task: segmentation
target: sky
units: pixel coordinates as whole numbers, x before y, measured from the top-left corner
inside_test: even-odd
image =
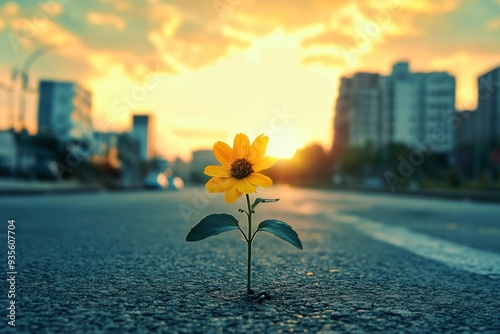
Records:
[[[28,56],[40,46],[50,45],[55,47],[37,59],[29,70],[31,91],[27,113],[27,128],[36,133],[36,85],[39,79],[75,81],[93,93],[93,125],[99,131],[129,131],[133,113],[150,114],[154,117],[155,152],[169,159],[179,156],[188,160],[192,150],[211,148],[215,141],[231,142],[236,133],[244,132],[252,139],[262,132],[270,136],[269,153],[279,157],[290,157],[296,149],[317,142],[329,150],[333,136],[333,111],[340,77],[360,70],[388,74],[395,61],[407,60],[413,71],[447,71],[457,77],[457,109],[470,109],[476,106],[476,77],[500,65],[500,0],[394,0],[388,1],[362,0],[170,0],[88,0],[0,1],[0,129],[9,126],[12,117],[5,88],[9,83],[12,68],[21,66]]]

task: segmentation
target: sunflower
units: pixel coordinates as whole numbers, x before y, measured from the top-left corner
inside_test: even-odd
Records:
[[[214,144],[213,151],[215,156],[222,166],[218,166],[210,165],[205,168],[204,173],[212,178],[206,183],[206,187],[210,193],[214,193],[225,192],[225,202],[231,203],[237,200],[243,193],[247,194],[255,192],[257,186],[269,187],[274,183],[270,178],[258,172],[271,167],[276,162],[276,158],[264,156],[269,142],[269,138],[263,134],[257,137],[250,146],[249,138],[244,134],[240,133],[234,137],[233,149],[228,144],[219,141]]]

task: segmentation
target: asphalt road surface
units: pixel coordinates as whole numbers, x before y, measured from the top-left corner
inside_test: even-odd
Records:
[[[2,278],[0,287],[1,333],[87,333],[162,332],[166,333],[261,332],[268,333],[291,332],[311,333],[356,332],[394,332],[419,333],[451,332],[500,333],[500,205],[385,195],[322,191],[277,186],[258,193],[258,197],[281,197],[280,202],[259,205],[256,214],[257,222],[269,218],[286,220],[298,233],[305,248],[301,251],[267,233],[259,233],[255,239],[253,257],[253,287],[257,292],[266,291],[271,296],[260,303],[244,299],[246,283],[246,246],[236,230],[195,243],[184,242],[189,229],[207,214],[228,212],[245,224],[244,216],[236,211],[245,204],[243,198],[231,205],[224,204],[222,195],[209,196],[200,188],[187,188],[178,192],[103,193],[0,198],[0,267]],[[8,280],[8,228],[15,232],[15,284]],[[15,300],[15,327],[9,326],[9,306]],[[8,296],[12,287],[16,297]]]

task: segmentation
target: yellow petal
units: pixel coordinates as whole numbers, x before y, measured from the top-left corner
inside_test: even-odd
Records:
[[[248,179],[249,178],[244,178],[236,181],[237,186],[237,190],[241,192],[242,193],[248,194],[253,193],[256,191],[256,186],[251,183]]]
[[[273,166],[277,160],[276,158],[268,156],[253,164],[253,168],[254,172],[258,172],[262,170],[267,169]]]
[[[214,177],[222,177],[227,178],[231,176],[230,173],[230,171],[228,167],[218,166],[208,165],[210,166],[205,167],[204,174]]]
[[[248,138],[245,134],[240,133],[235,136],[233,146],[234,153],[237,159],[248,158],[248,156],[250,148],[250,142]]]
[[[219,141],[214,144],[213,149],[214,154],[217,159],[223,166],[230,167],[230,166],[236,159],[233,149],[227,144]]]
[[[225,195],[225,199],[226,203],[230,204],[237,200],[242,194],[242,193],[238,191],[236,181],[231,188],[230,186],[230,188],[226,191]],[[233,179],[233,180],[237,181],[235,180],[237,179]]]
[[[268,137],[263,134],[261,134],[254,140],[251,146],[249,157],[249,160],[252,162],[260,161],[265,155],[269,141],[269,137]]]
[[[251,184],[258,186],[261,186],[266,188],[271,186],[274,184],[273,183],[272,179],[262,174],[258,173],[251,173],[247,178]]]
[[[212,177],[205,185],[207,189],[210,193],[217,193],[226,191],[230,189],[235,183],[236,179],[232,178],[228,178]]]

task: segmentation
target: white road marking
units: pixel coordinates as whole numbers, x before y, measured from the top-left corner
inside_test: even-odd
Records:
[[[423,257],[440,262],[450,267],[478,274],[485,275],[495,278],[500,278],[500,254],[488,251],[477,249],[409,230],[404,228],[386,225],[381,223],[351,216],[339,215],[335,215],[334,221],[351,224],[360,231],[376,239],[401,248]]]

